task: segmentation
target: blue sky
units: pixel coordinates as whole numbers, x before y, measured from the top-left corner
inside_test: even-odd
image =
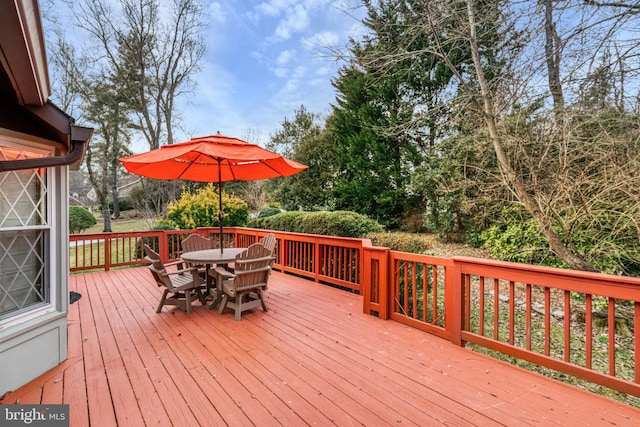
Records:
[[[349,36],[357,36],[363,27],[350,13],[361,14],[361,9],[354,11],[357,0],[286,0],[251,1],[222,0],[209,2],[206,7],[209,18],[205,35],[207,51],[202,70],[197,77],[198,87],[183,110],[185,133],[178,132],[186,137],[205,135],[219,131],[223,134],[252,139],[256,142],[264,144],[272,133],[277,130],[285,117],[293,117],[294,111],[304,104],[309,111],[326,114],[335,97],[330,81],[336,73],[340,64],[328,55],[327,46],[345,46]]]
[[[341,65],[330,53],[331,48],[345,48],[350,37],[358,38],[363,27],[358,18],[362,16],[363,11],[358,0],[201,0],[206,15],[204,35],[207,52],[201,64],[202,70],[195,76],[196,89],[179,100],[181,120],[175,120],[174,138],[177,142],[218,132],[264,145],[285,118],[293,118],[295,110],[304,105],[308,111],[327,115],[336,96],[330,82]],[[65,15],[65,0],[42,0],[45,10],[50,7],[55,15]],[[131,147],[135,153],[148,150],[147,143],[137,142]],[[67,28],[68,38],[82,40],[84,36]],[[103,0],[118,9],[119,0]],[[159,0],[164,7],[166,0]]]

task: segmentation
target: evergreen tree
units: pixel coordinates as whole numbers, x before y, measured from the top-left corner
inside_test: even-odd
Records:
[[[429,32],[418,33],[411,31],[420,21],[420,2],[393,0],[380,2],[364,1],[368,16],[363,22],[370,31],[360,43],[352,42],[351,51],[354,56],[350,64],[342,68],[333,83],[338,95],[329,126],[336,142],[337,175],[333,190],[337,209],[346,209],[369,215],[388,226],[399,226],[403,218],[421,206],[421,199],[408,191],[412,170],[422,162],[422,150],[435,145],[446,126],[439,114],[444,105],[442,99],[448,87],[452,73],[435,55],[414,53],[433,43]]]

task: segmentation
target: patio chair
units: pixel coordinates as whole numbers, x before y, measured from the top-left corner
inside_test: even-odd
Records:
[[[267,285],[271,270],[272,255],[269,250],[259,243],[255,243],[236,257],[235,262],[235,271],[232,273],[218,266],[215,270],[218,275],[218,280],[221,280],[222,300],[219,307],[219,313],[222,314],[226,306],[235,310],[235,320],[240,321],[242,312],[261,305],[264,311],[268,311],[263,292]]]
[[[195,233],[191,234],[181,242],[182,252],[190,252],[194,251],[212,249],[212,244],[211,240],[200,235]],[[197,267],[202,278],[204,279],[206,276],[206,271],[205,266],[188,262],[183,260],[184,265],[187,267]]]
[[[183,309],[190,314],[192,310],[192,302],[196,296],[204,306],[206,302],[202,290],[203,283],[197,271],[197,267],[192,267],[184,269],[178,269],[174,271],[167,271],[166,267],[181,264],[182,261],[164,264],[158,254],[145,243],[144,248],[146,255],[145,259],[150,263],[148,266],[158,287],[165,287],[161,300],[155,313],[160,313],[164,305],[173,305]]]
[[[277,242],[275,235],[273,233],[269,233],[257,242],[260,243],[268,250],[272,258],[270,265],[273,269],[273,264],[276,258],[275,253],[275,249]],[[268,289],[266,285],[263,289],[264,290]]]
[[[257,242],[261,244],[273,255],[275,254],[274,253],[277,242],[275,235],[272,233],[270,233],[262,238]],[[275,260],[275,256],[274,256],[274,260]]]

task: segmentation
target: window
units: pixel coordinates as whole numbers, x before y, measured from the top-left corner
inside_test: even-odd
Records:
[[[0,322],[48,304],[50,300],[50,287],[45,255],[50,236],[50,224],[48,204],[48,176],[46,168],[0,172]],[[0,160],[13,160],[49,156],[51,149],[26,144],[0,134]]]

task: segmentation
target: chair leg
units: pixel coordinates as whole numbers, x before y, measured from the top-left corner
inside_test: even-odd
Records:
[[[268,306],[267,308],[266,302],[264,298],[263,291],[262,289],[257,289],[257,293],[262,305],[263,310],[266,312],[268,311]]]
[[[239,322],[241,320],[242,306],[242,300],[244,296],[244,294],[236,294],[235,305],[235,315],[234,319]]]
[[[157,308],[156,313],[160,313],[162,308],[165,303],[168,293],[169,292],[168,289],[165,289],[162,296],[159,304]]]
[[[219,314],[222,314],[227,304],[229,298],[227,294],[225,293],[222,298],[221,303],[220,301],[218,310]]]
[[[195,292],[198,298],[202,305],[205,305],[206,303],[206,298],[203,294],[201,288],[197,288],[196,287]]]
[[[192,311],[192,294],[193,296],[192,290],[189,289],[185,291],[185,299],[186,305],[185,309],[186,313],[190,314]]]

